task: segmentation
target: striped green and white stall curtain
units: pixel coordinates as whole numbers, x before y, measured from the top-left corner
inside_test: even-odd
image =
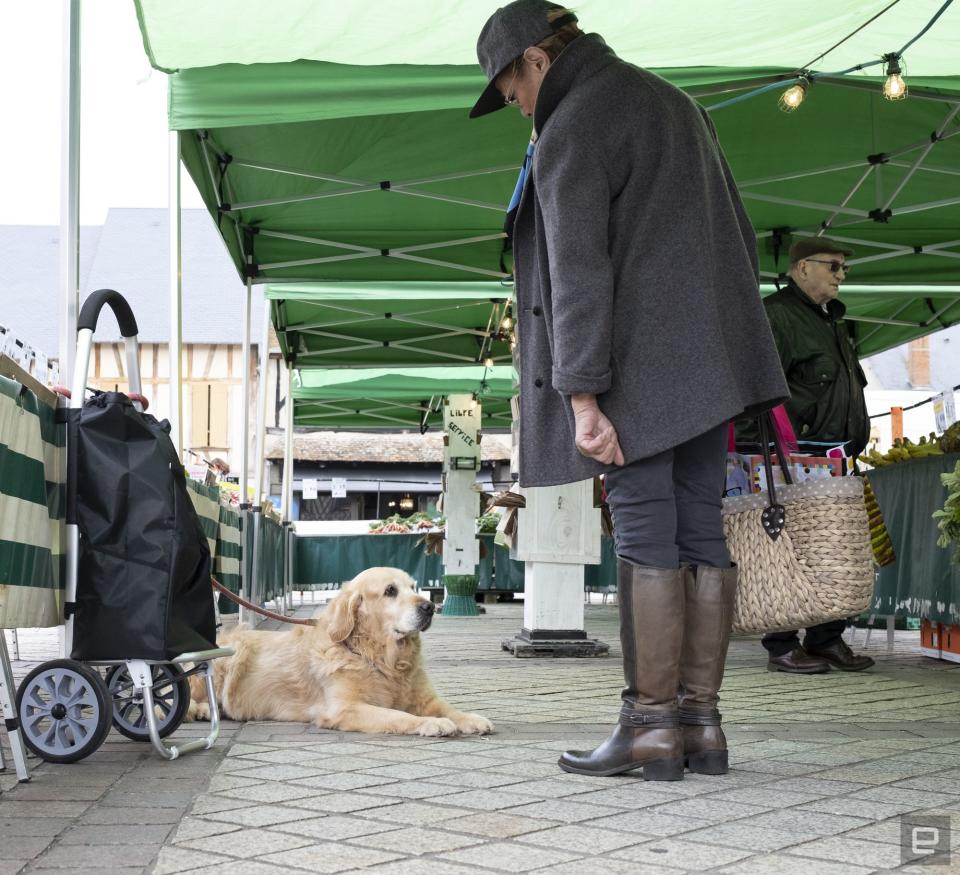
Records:
[[[259,551],[258,561],[259,567],[259,589],[264,603],[283,595],[285,554],[284,543],[284,530],[282,525],[267,515],[261,515]]]
[[[186,483],[192,502],[207,540],[212,560],[215,555],[217,538],[219,533],[220,506],[219,499],[219,489],[215,487],[210,487],[187,477]]]
[[[56,423],[55,409],[37,398],[33,392],[12,379],[0,376],[0,628],[51,627],[63,623],[63,593],[65,582],[64,552],[65,476],[65,425]]]
[[[214,562],[214,576],[234,594],[240,594],[242,581],[241,570],[242,548],[242,518],[239,513],[222,504],[219,509],[219,525]],[[219,598],[219,609],[222,614],[230,614],[239,612],[239,606],[220,593]]]

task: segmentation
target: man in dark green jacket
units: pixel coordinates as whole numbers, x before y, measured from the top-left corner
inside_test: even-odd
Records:
[[[845,307],[838,299],[839,287],[847,273],[845,258],[853,252],[824,237],[798,239],[790,248],[790,278],[787,285],[764,302],[791,395],[785,406],[799,440],[846,446],[847,455],[859,456],[869,440],[870,425],[863,391],[866,380],[856,356],[853,340],[843,319]],[[772,633],[762,638],[769,655],[768,670],[796,673],[821,673],[833,667],[845,671],[860,671],[874,665],[869,657],[854,654],[841,638],[846,624],[843,619],[808,628],[802,647],[796,631]]]

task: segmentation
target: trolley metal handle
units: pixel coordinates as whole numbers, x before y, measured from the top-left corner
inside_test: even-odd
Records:
[[[135,337],[138,333],[137,324],[130,306],[124,297],[117,291],[110,289],[100,289],[90,294],[85,301],[80,311],[77,325],[78,331],[85,329],[95,332],[100,313],[104,305],[108,303],[113,311],[120,328],[121,334],[124,338]]]

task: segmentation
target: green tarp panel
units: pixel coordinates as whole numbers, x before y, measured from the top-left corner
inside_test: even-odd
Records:
[[[272,301],[272,319],[284,356],[295,367],[341,368],[363,366],[471,365],[490,359],[496,364],[511,364],[510,330],[500,330],[505,318],[513,315],[510,302],[513,289],[494,282],[472,283],[363,284],[353,283],[266,286],[265,297]]]
[[[452,394],[476,394],[481,406],[482,428],[510,428],[511,418],[509,398],[515,393],[512,366],[465,366],[460,367],[432,368],[327,370],[299,369],[293,391],[295,425],[322,428],[351,428],[412,429],[442,422],[442,403],[445,396]]]
[[[282,596],[284,587],[285,547],[285,534],[283,526],[271,518],[262,516],[259,522],[258,578],[256,582],[256,603],[261,604]]]
[[[918,617],[948,624],[960,624],[960,566],[952,563],[953,547],[941,548],[936,545],[939,533],[932,513],[943,507],[948,492],[940,479],[941,473],[952,472],[960,458],[960,453],[898,463],[869,472],[869,477],[891,538],[897,558],[895,563],[880,569],[871,611],[882,615],[897,614]]]
[[[423,536],[415,534],[378,535],[298,536],[295,541],[294,589],[315,589],[336,588],[366,568],[377,566],[397,567],[409,573],[422,588],[441,588],[443,575],[442,558],[436,554],[426,555],[417,541]],[[478,568],[478,591],[518,592],[524,591],[524,563],[511,560],[508,549],[493,544],[494,535],[477,535],[486,547],[487,554],[480,562]],[[602,565],[585,567],[585,591],[616,592],[616,559],[611,538],[603,538]]]
[[[472,121],[465,116],[484,83],[473,54],[478,28],[497,4],[477,1],[366,4],[362,17],[343,4],[294,2],[279,12],[251,3],[138,0],[145,46],[156,67],[179,70],[170,79],[170,124],[181,136],[183,159],[243,276],[248,255],[257,281],[468,281],[501,276],[502,217],[530,131],[529,121],[510,110]],[[921,300],[920,285],[945,284],[960,294],[960,199],[952,186],[960,166],[960,80],[956,51],[960,6],[954,4],[904,55],[910,97],[893,103],[881,98],[882,67],[833,79],[827,74],[898,50],[922,29],[942,4],[935,0],[890,5],[882,0],[819,0],[798,6],[746,0],[722,8],[702,0],[665,7],[647,0],[621,5],[588,0],[576,6],[584,27],[604,33],[623,57],[663,74],[709,107],[755,86],[791,76],[808,64],[820,74],[797,113],[779,112],[776,90],[713,111],[713,118],[757,231],[765,280],[784,270],[788,238],[774,246],[778,228],[812,236],[826,224],[855,248],[853,279],[856,283],[910,286]],[[960,304],[909,315],[889,298],[879,317],[912,324],[857,323],[865,352],[878,351],[960,320]],[[880,17],[821,59],[811,60],[879,12]]]
[[[29,389],[14,380],[0,376],[0,628],[47,627],[62,624],[63,590],[65,585],[64,538],[65,426],[55,422],[55,409],[42,401]]]

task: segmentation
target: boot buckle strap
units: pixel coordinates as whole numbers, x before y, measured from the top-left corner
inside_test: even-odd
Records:
[[[654,726],[675,727],[679,725],[679,716],[675,713],[647,712],[624,708],[620,712],[619,722],[625,726]]]
[[[717,726],[721,725],[721,715],[719,711],[715,709],[710,712],[706,712],[690,711],[681,709],[679,717],[681,725],[706,726]]]

